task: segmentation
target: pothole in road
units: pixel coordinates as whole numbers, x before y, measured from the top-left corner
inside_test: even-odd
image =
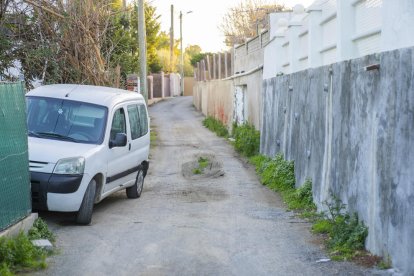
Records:
[[[224,175],[224,172],[222,168],[222,163],[216,160],[214,156],[210,154],[199,154],[195,156],[194,160],[187,162],[182,164],[182,175],[186,178],[192,179],[207,178],[216,178]]]

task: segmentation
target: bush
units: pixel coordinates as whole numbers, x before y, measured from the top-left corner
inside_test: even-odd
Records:
[[[210,116],[208,116],[202,122],[205,127],[214,132],[220,137],[228,137],[229,133],[226,127],[218,120]]]
[[[254,126],[248,124],[244,124],[240,126],[233,124],[233,128],[232,135],[235,139],[234,146],[236,150],[241,154],[247,157],[250,157],[258,154],[260,149],[260,132],[255,129]]]

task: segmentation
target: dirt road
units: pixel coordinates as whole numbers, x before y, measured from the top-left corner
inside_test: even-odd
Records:
[[[142,197],[136,200],[127,199],[123,191],[106,199],[95,207],[92,226],[75,226],[70,215],[46,213],[42,215],[58,236],[57,245],[61,253],[49,259],[50,267],[38,275],[256,275],[365,275],[375,273],[351,264],[334,262],[318,263],[325,255],[309,231],[309,224],[296,218],[284,209],[278,196],[260,184],[253,170],[244,163],[225,140],[217,137],[201,125],[202,116],[194,110],[190,97],[181,97],[158,103],[150,108],[151,122],[158,132],[157,145],[152,149],[149,175],[146,177]],[[218,172],[207,177],[198,175],[183,177],[183,167],[203,155],[217,162]]]

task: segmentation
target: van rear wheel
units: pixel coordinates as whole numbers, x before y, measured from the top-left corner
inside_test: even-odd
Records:
[[[77,214],[76,222],[79,224],[86,225],[90,224],[91,222],[96,191],[96,180],[92,179],[89,184],[85,192],[85,194],[80,208]]]
[[[133,186],[126,188],[126,193],[128,198],[139,198],[141,195],[143,189],[144,179],[144,172],[142,168],[140,167],[138,171],[135,183]]]

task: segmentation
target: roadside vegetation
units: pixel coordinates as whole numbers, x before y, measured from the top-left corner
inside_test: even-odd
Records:
[[[352,214],[352,215],[345,211],[346,207],[339,199],[332,195],[332,202],[324,202],[328,210],[322,217],[314,222],[312,229],[313,233],[326,234],[328,237],[326,245],[331,255],[331,258],[335,260],[350,260],[361,255],[365,255],[368,253],[364,251],[365,245],[365,240],[368,234],[368,228],[358,218],[356,213]]]
[[[46,224],[42,219],[38,218],[27,234],[20,232],[18,236],[14,237],[0,237],[0,275],[9,276],[21,273],[44,269],[47,267],[46,261],[46,257],[53,253],[53,252],[37,247],[32,244],[32,240],[41,239],[47,239],[53,243],[55,240],[55,236],[48,228]]]
[[[312,232],[322,236],[331,259],[339,261],[344,260],[353,260],[359,263],[369,266],[377,265],[381,268],[388,268],[391,266],[390,261],[385,261],[378,257],[372,255],[365,250],[365,241],[368,234],[368,229],[356,214],[351,214],[346,211],[346,205],[339,199],[331,194],[331,200],[324,203],[326,207],[327,212],[317,212],[317,208],[313,201],[312,184],[311,179],[307,179],[299,188],[296,188],[294,161],[287,161],[281,153],[272,158],[259,154],[260,146],[260,133],[251,125],[245,124],[240,126],[233,125],[232,136],[234,140],[232,143],[236,151],[243,156],[248,158],[249,162],[255,166],[256,172],[262,184],[279,193],[288,209],[294,211],[301,217],[307,219],[313,224],[312,228]],[[220,121],[208,117],[203,123],[208,128],[217,133],[217,129],[226,128]]]
[[[227,138],[229,135],[229,133],[226,127],[218,120],[213,117],[209,116],[204,119],[202,123],[203,123],[204,126],[213,132],[215,132],[219,137],[223,137]]]

